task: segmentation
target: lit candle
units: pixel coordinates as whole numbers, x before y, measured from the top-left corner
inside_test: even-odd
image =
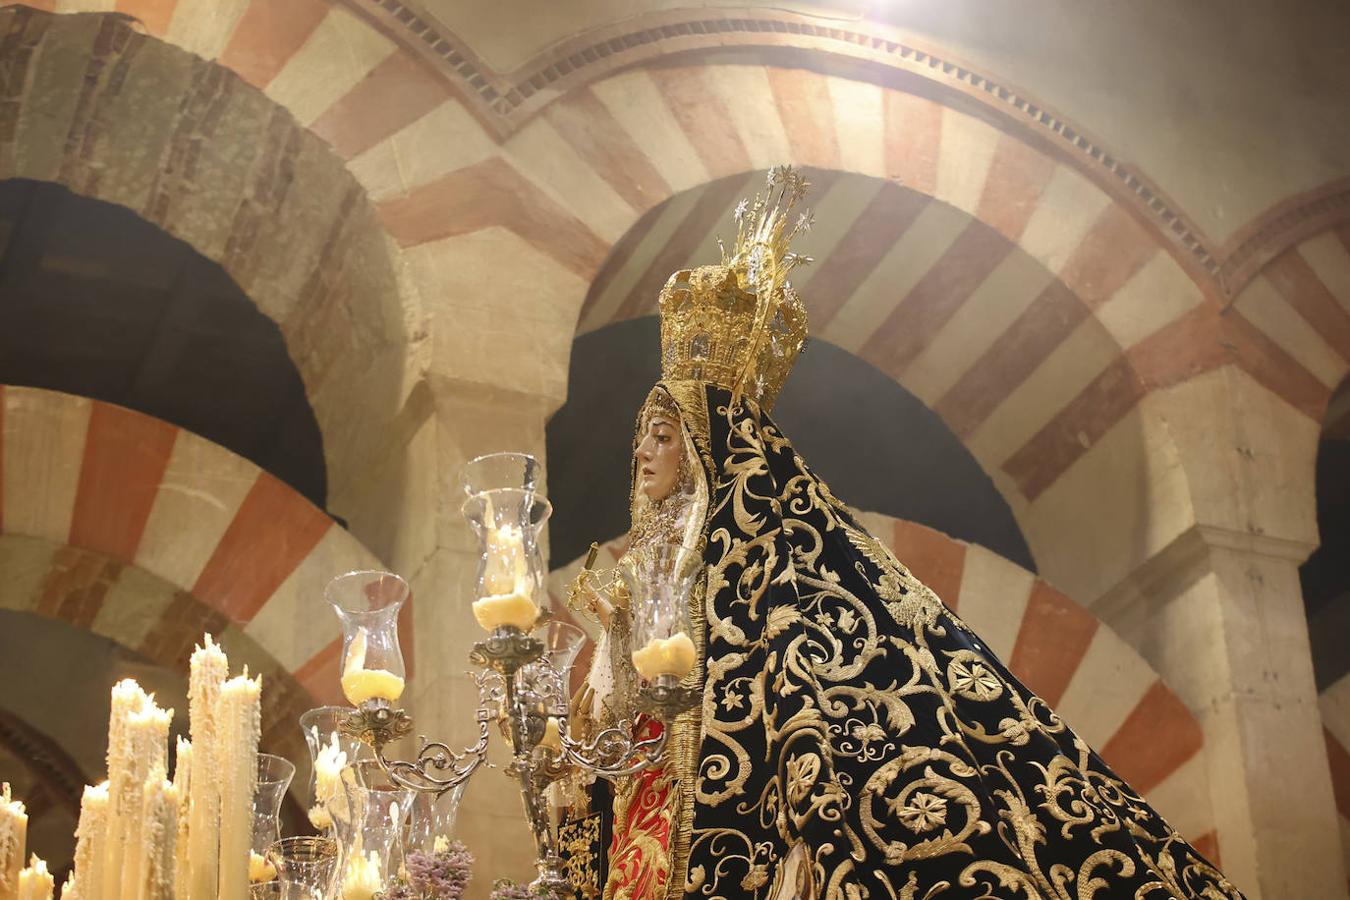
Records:
[[[363,857],[359,853],[351,858],[348,864],[343,881],[343,900],[369,900],[382,889],[381,865],[377,854],[373,850]]]
[[[219,835],[219,773],[225,761],[214,759],[217,743],[216,707],[221,687],[228,675],[228,659],[207,634],[203,645],[195,649],[190,660],[189,705],[194,777],[190,779],[189,794],[188,864],[188,893],[179,900],[216,900],[218,885]]]
[[[692,641],[685,632],[679,631],[667,639],[655,638],[650,639],[645,646],[632,653],[632,660],[635,668],[642,677],[651,680],[661,675],[673,675],[681,679],[692,669],[697,655]]]
[[[483,579],[483,588],[487,595],[473,602],[473,612],[480,625],[489,631],[502,626],[511,626],[524,630],[532,628],[538,617],[539,609],[533,598],[534,587],[528,571],[523,532],[519,527],[508,524],[487,530],[486,547],[487,558]],[[488,518],[491,519],[491,505],[488,504]]]
[[[151,860],[147,855],[144,831],[151,826],[152,817],[147,809],[147,781],[153,779],[157,785],[164,780],[168,732],[174,711],[161,709],[154,704],[153,698],[147,697],[145,708],[130,715],[124,733],[126,756],[124,760],[125,792],[120,799],[123,826],[120,899],[132,900],[140,895],[148,879]]]
[[[314,762],[315,778],[315,805],[309,810],[309,818],[314,828],[322,830],[327,828],[333,823],[332,808],[342,796],[341,772],[348,762],[346,753],[340,748],[338,736],[335,732],[331,737],[330,743],[321,748]]]
[[[109,792],[101,892],[104,899],[120,898],[126,834],[133,818],[139,818],[140,790],[144,779],[133,779],[134,762],[128,733],[132,716],[143,712],[150,700],[134,680],[124,679],[112,688],[108,735],[107,763]],[[129,809],[135,803],[134,812]]]
[[[176,743],[173,784],[178,802],[176,813],[176,834],[174,846],[174,897],[178,900],[185,900],[189,897],[191,869],[189,859],[190,790],[192,762],[192,743],[179,736]]]
[[[11,787],[7,782],[0,786],[0,900],[14,900],[19,897],[19,882],[26,846],[28,817],[23,802],[12,800]]]
[[[141,879],[136,886],[137,893],[129,896],[134,900],[174,900],[177,832],[180,801],[178,789],[166,779],[163,761],[158,761],[152,768],[144,786],[143,825],[140,837]]]
[[[74,871],[71,871],[62,887],[61,894],[61,900],[80,900],[80,894],[78,888]]]
[[[364,628],[358,628],[349,648],[341,680],[342,689],[349,702],[356,706],[369,699],[384,699],[394,703],[401,697],[406,683],[401,676],[384,669],[365,669],[368,641],[368,631]]]
[[[28,867],[22,869],[18,875],[18,900],[52,900],[54,888],[54,878],[49,872],[45,862],[34,854]]]
[[[77,839],[73,874],[78,876],[80,900],[102,900],[103,869],[106,858],[107,815],[109,799],[109,783],[105,781],[97,786],[86,786],[83,793],[79,820],[76,833]],[[68,885],[63,891],[64,898],[70,890]]]
[[[255,852],[250,851],[249,862],[249,877],[250,883],[260,883],[275,880],[277,874],[276,869],[270,860]]]
[[[246,669],[244,675],[225,682],[220,689],[217,710],[217,721],[221,768],[220,777],[219,899],[224,900],[247,900],[249,893],[249,857],[252,832],[252,805],[257,777],[257,753],[260,736],[260,708],[261,678],[249,679]]]

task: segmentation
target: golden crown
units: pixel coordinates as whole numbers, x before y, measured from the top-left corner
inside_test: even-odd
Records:
[[[754,399],[766,410],[770,410],[806,340],[807,328],[806,310],[787,278],[792,269],[811,260],[788,250],[793,239],[811,226],[811,213],[803,211],[789,224],[789,214],[810,186],[801,173],[786,165],[769,170],[767,191],[750,201],[742,200],[736,208],[737,237],[730,254],[720,240],[722,263],[675,272],[660,292],[660,303],[663,379],[707,381]]]

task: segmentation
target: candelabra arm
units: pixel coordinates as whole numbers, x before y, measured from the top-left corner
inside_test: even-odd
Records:
[[[490,729],[490,712],[481,705],[476,714],[478,733],[475,743],[466,749],[457,751],[441,741],[431,741],[420,735],[417,755],[409,760],[390,759],[386,752],[388,743],[411,733],[412,719],[403,709],[395,709],[388,700],[374,699],[363,702],[338,725],[343,732],[357,737],[372,748],[376,760],[390,781],[404,788],[423,793],[442,794],[466,782],[486,760]],[[481,694],[488,675],[476,676]]]
[[[561,755],[565,760],[587,772],[611,781],[633,775],[662,762],[669,733],[668,727],[663,727],[660,733],[650,738],[635,741],[632,736],[634,726],[626,721],[600,731],[589,739],[578,741],[565,734],[561,735]]]

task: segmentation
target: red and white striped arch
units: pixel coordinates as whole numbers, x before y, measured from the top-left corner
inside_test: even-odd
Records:
[[[1218,860],[1221,842],[1210,803],[1202,730],[1194,715],[1143,658],[1089,611],[1029,571],[980,546],[955,540],[931,528],[880,514],[861,513],[860,521],[955,610],[1028,687],[1044,699],[1135,788],[1144,793],[1167,819],[1210,858]],[[550,573],[550,591],[561,599],[584,562],[583,557]],[[609,556],[616,561],[626,548],[626,537],[605,544]]]
[[[322,594],[333,575],[358,568],[382,568],[376,558],[330,517],[292,489],[253,464],[196,435],[162,421],[117,406],[70,395],[24,387],[0,386],[0,533],[17,545],[48,554],[48,565],[26,568],[35,580],[31,590],[6,591],[6,597],[27,597],[34,609],[88,627],[117,629],[108,635],[157,659],[181,666],[203,631],[223,628],[255,645],[316,699],[337,699],[338,625]],[[83,587],[67,598],[72,579]]]
[[[1053,140],[998,114],[973,114],[937,70],[868,81],[754,60],[734,65],[668,56],[706,43],[672,44],[618,72],[597,65],[596,78],[542,91],[530,101],[535,112],[504,131],[488,127],[455,85],[363,15],[328,0],[116,0],[116,8],[139,18],[147,30],[231,69],[331,145],[372,196],[421,296],[438,298],[437,344],[446,360],[471,360],[466,377],[560,398],[566,390],[567,326],[595,327],[623,312],[630,292],[612,280],[585,305],[606,260],[647,244],[670,269],[706,259],[715,203],[704,186],[785,161],[874,179],[872,195],[842,177],[821,200],[820,227],[838,239],[810,278],[829,307],[820,317],[827,335],[857,348],[942,410],[1007,496],[1044,570],[1082,597],[1096,597],[1194,523],[1187,479],[1159,392],[1229,365],[1237,366],[1301,416],[1317,419],[1325,399],[1326,360],[1285,349],[1302,336],[1281,331],[1265,307],[1244,300],[1225,311],[1221,292],[1149,210],[1170,208],[1163,196],[1127,203],[1104,162],[1114,156],[1096,144],[1091,165],[1068,129]],[[1115,513],[1082,525],[1081,497],[1104,486]],[[110,0],[53,0],[59,10],[106,9]],[[485,358],[477,346],[489,329],[508,351]],[[1147,490],[1110,490],[1137,477],[1149,482]],[[641,216],[664,202],[659,221],[645,228]]]
[[[354,495],[389,421],[401,406],[406,349],[404,328],[413,320],[394,265],[397,256],[365,190],[323,140],[303,128],[285,108],[223,68],[159,40],[136,33],[122,16],[55,16],[23,8],[0,9],[0,75],[4,124],[0,129],[0,178],[25,178],[60,183],[77,194],[124,206],[218,264],[279,329],[324,436],[330,505],[356,521]],[[216,22],[229,4],[195,4],[194,20]],[[111,10],[112,2],[82,6]]]
[[[1345,676],[1322,692],[1319,701],[1322,717],[1336,803],[1338,809],[1342,841],[1346,861],[1350,863],[1350,676]]]

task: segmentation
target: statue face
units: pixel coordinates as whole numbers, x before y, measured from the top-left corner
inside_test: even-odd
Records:
[[[680,460],[683,449],[678,422],[668,415],[658,413],[649,420],[644,436],[636,451],[639,487],[650,501],[659,502],[669,496],[674,489],[678,478]]]

